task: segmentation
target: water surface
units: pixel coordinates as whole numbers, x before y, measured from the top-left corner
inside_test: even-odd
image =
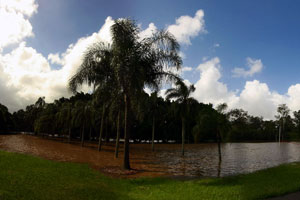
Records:
[[[131,165],[136,171],[135,173],[125,172],[121,169],[123,152],[121,146],[119,158],[114,159],[114,144],[112,143],[103,146],[103,151],[97,152],[97,143],[86,143],[84,148],[76,143],[71,144],[61,141],[55,141],[27,135],[0,135],[0,149],[9,151],[18,152],[35,155],[49,159],[82,163],[86,163],[95,168],[105,173],[119,176],[123,175],[127,177],[129,175],[133,177],[144,176],[172,176],[195,177],[208,177],[225,176],[237,174],[247,173],[279,165],[285,163],[300,161],[300,143],[296,142],[284,143],[230,143],[222,144],[222,160],[220,163],[218,153],[217,144],[186,144],[185,156],[181,156],[181,144],[155,144],[155,152],[151,152],[151,144],[130,144],[130,151]]]

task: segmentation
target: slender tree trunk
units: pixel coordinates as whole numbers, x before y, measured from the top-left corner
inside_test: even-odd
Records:
[[[184,150],[185,136],[185,120],[183,116],[182,119],[182,156],[184,156]]]
[[[101,122],[100,133],[99,138],[98,151],[101,151],[102,141],[103,130],[104,122],[105,109],[105,105],[103,105],[102,115]]]
[[[284,139],[285,125],[285,118],[283,118],[282,132],[282,142]]]
[[[84,135],[85,129],[84,131],[85,127],[83,124],[82,134],[81,143],[82,148],[84,145],[84,137],[85,133]]]
[[[281,125],[279,125],[279,135],[278,140],[280,144],[281,141]]]
[[[221,170],[222,160],[219,160],[218,165],[218,172],[217,177],[220,177],[221,174]]]
[[[118,158],[119,146],[120,132],[120,108],[118,112],[117,123],[117,132],[116,143],[115,154],[115,158]]]
[[[89,132],[89,140],[92,141],[92,127],[90,127]]]
[[[154,151],[154,143],[155,129],[155,115],[153,115],[153,119],[152,130],[152,151]]]
[[[109,142],[109,137],[108,124],[108,118],[106,118],[106,122],[105,126],[107,126],[105,128],[106,132],[105,139],[105,143],[108,144]]]
[[[129,156],[129,136],[128,115],[128,108],[130,108],[130,104],[129,97],[128,99],[126,93],[124,96],[125,109],[125,113],[124,120],[125,121],[124,126],[124,158],[123,165],[124,169],[130,169]]]
[[[69,136],[68,141],[70,144],[71,140],[71,128],[69,128]]]
[[[222,159],[221,148],[221,136],[219,131],[217,131],[217,135],[218,147],[218,151],[219,161],[223,160]]]

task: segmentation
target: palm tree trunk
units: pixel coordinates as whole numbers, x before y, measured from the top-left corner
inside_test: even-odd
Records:
[[[184,150],[185,136],[185,120],[183,116],[182,119],[182,156],[184,156]]]
[[[71,140],[71,128],[69,128],[69,136],[68,141],[70,144]]]
[[[82,148],[84,144],[84,130],[85,128],[83,124],[82,134],[81,143]]]
[[[115,154],[115,158],[118,158],[119,146],[120,132],[120,108],[118,112],[117,123],[117,134],[116,143]]]
[[[102,141],[103,130],[104,122],[105,109],[105,105],[103,103],[102,115],[101,122],[100,133],[99,138],[98,151],[101,151]]]
[[[153,115],[153,119],[152,130],[152,151],[154,151],[154,142],[155,128],[155,115]]]
[[[124,127],[124,158],[123,165],[124,169],[130,169],[129,156],[129,136],[128,115],[128,109],[130,105],[129,97],[128,99],[126,93],[124,96],[125,107],[125,111],[124,122],[125,120]]]

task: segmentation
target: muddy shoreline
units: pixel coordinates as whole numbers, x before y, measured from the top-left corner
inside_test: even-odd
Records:
[[[96,142],[85,142],[84,147],[81,147],[79,141],[73,141],[69,144],[67,138],[45,138],[36,136],[19,134],[15,134],[13,135],[0,135],[0,149],[5,151],[22,153],[32,155],[51,160],[65,162],[84,163],[97,170],[109,176],[123,178],[152,177],[164,176],[167,177],[176,177],[176,175],[167,172],[157,168],[158,163],[159,161],[155,159],[156,152],[151,152],[151,146],[148,144],[131,144],[130,149],[131,150],[130,157],[132,170],[126,170],[122,169],[123,153],[123,145],[121,144],[118,158],[114,158],[114,143],[104,144],[101,152],[98,152]],[[178,151],[180,150],[180,146],[178,146]],[[181,178],[183,177],[179,176],[177,177]]]

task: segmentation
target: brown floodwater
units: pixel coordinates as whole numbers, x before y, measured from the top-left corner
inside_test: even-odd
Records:
[[[123,156],[122,145],[118,160],[114,158],[114,144],[104,145],[102,151],[98,153],[96,143],[85,143],[85,147],[81,147],[79,143],[74,142],[70,144],[63,140],[46,139],[34,136],[26,135],[0,135],[0,149],[8,151],[29,154],[53,160],[81,163],[87,163],[92,167],[110,176],[125,177],[156,176],[181,177],[187,178],[200,177],[208,177],[225,176],[250,172],[279,165],[279,164],[300,161],[300,143],[296,142],[282,143],[228,143],[222,144],[222,162],[219,161],[217,144],[186,144],[185,153],[185,157],[181,156],[181,145],[177,144],[155,144],[155,152],[151,152],[151,144],[130,144],[130,156],[131,166],[134,170],[127,171],[122,169],[122,160]]]

